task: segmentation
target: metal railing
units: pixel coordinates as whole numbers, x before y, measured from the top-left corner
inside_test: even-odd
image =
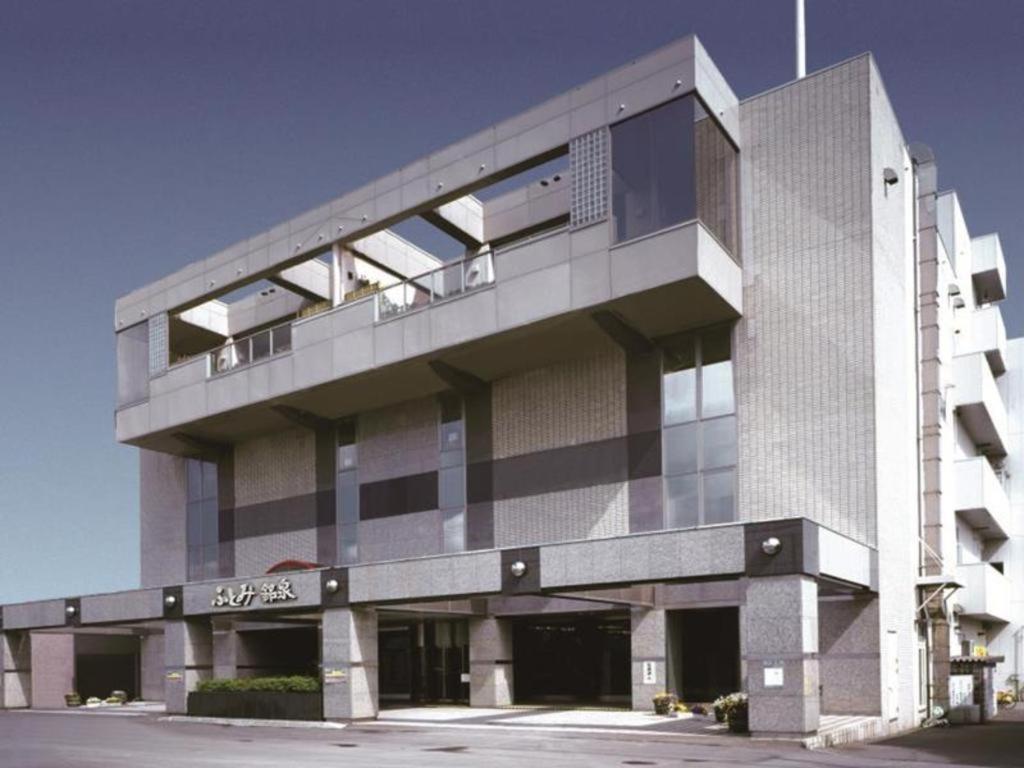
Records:
[[[293,330],[289,322],[262,331],[224,345],[208,353],[208,375],[212,376],[245,367],[266,358],[292,350],[291,334]]]
[[[376,294],[376,319],[380,321],[450,298],[468,293],[494,283],[493,252],[487,252],[444,265],[434,270],[382,289]]]

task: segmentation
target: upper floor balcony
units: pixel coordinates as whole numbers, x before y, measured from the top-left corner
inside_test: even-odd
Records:
[[[1002,456],[1006,454],[1008,422],[1005,406],[995,381],[986,355],[980,352],[955,356],[953,361],[954,369],[953,405],[971,439],[982,453],[993,456]]]
[[[955,462],[955,512],[977,530],[983,539],[1007,539],[1010,532],[1010,507],[1007,493],[987,458],[980,456]]]
[[[992,304],[978,308],[971,314],[970,331],[959,343],[957,353],[962,354],[982,353],[986,356],[993,375],[999,376],[1006,372],[1007,336],[1000,306]]]
[[[1006,623],[1012,619],[1012,590],[1010,580],[992,565],[984,562],[957,565],[955,578],[962,586],[954,595],[953,599],[960,607],[962,616],[982,621]]]
[[[119,391],[116,430],[119,441],[176,453],[187,440],[226,442],[282,427],[281,405],[329,420],[448,388],[453,376],[488,381],[571,356],[590,354],[623,342],[601,320],[611,316],[627,336],[650,339],[739,316],[742,299],[738,241],[738,103],[697,40],[689,37],[420,161],[323,207],[125,297],[117,305]],[[438,255],[423,241],[411,242],[400,228],[413,222],[441,232],[463,251],[454,258]],[[260,287],[259,291],[238,299],[239,286]]]
[[[992,233],[971,239],[972,265],[972,277],[976,298],[979,303],[984,303],[1000,301],[1006,298],[1006,269],[1005,260],[998,234]]]

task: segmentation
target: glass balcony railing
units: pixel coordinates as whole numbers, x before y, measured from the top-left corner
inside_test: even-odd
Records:
[[[275,355],[290,351],[292,347],[291,335],[292,331],[291,323],[289,322],[265,330],[222,346],[209,353],[209,375],[213,376],[247,366]]]
[[[378,321],[395,317],[409,311],[464,294],[494,283],[494,276],[492,252],[482,254],[447,264],[432,271],[382,289],[376,295],[376,316]]]

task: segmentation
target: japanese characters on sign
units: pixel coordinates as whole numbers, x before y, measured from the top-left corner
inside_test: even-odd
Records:
[[[242,583],[238,587],[226,586],[218,586],[211,602],[213,608],[248,608],[258,596],[262,604],[271,604],[296,600],[297,596],[293,590],[290,580],[285,577],[277,581],[262,582],[257,589],[252,583]]]

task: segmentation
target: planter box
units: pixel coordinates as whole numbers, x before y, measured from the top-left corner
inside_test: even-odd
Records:
[[[188,694],[187,711],[190,716],[262,719],[319,721],[323,719],[322,710],[322,694],[318,692],[309,693],[251,692],[192,692]]]

